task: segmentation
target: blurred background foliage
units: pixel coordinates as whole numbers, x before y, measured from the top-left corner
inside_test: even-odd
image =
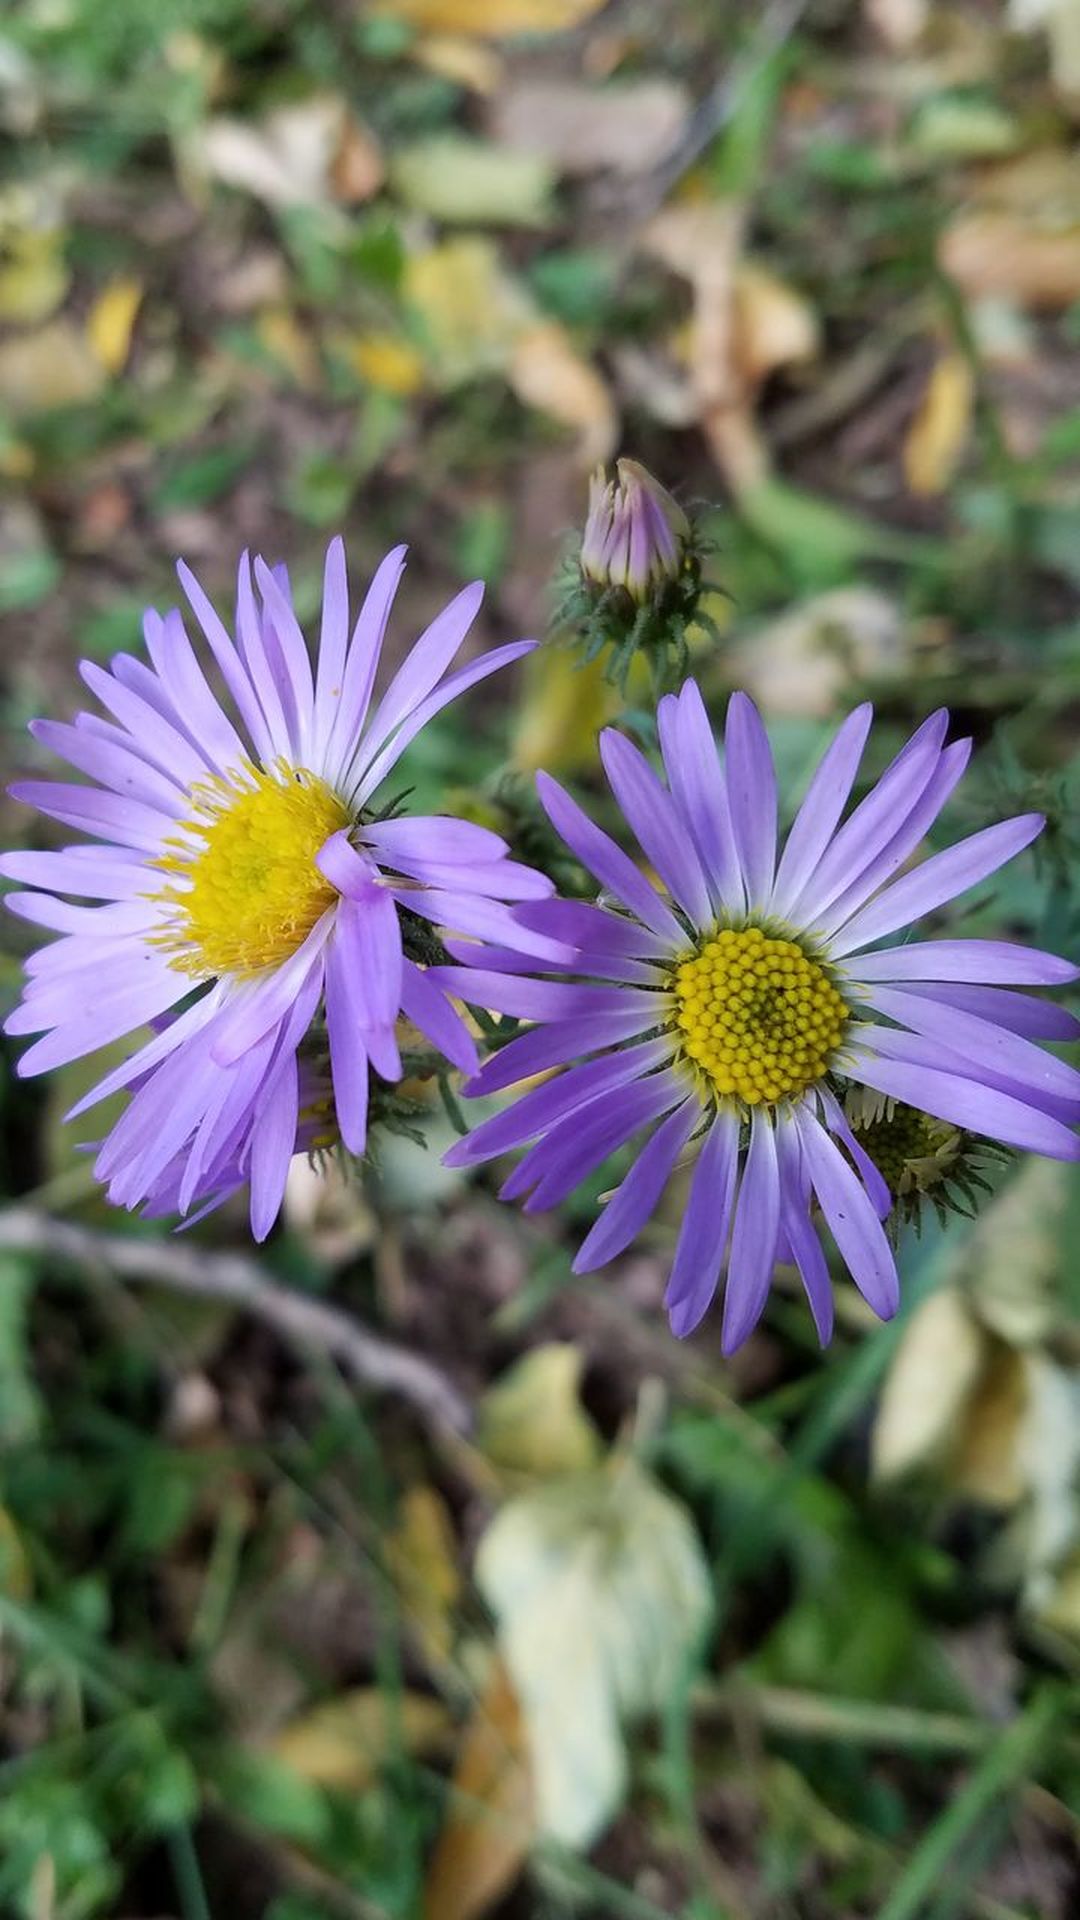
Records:
[[[822,1358],[789,1275],[746,1351],[722,1364],[716,1322],[679,1347],[660,1312],[679,1194],[636,1251],[595,1282],[572,1279],[567,1248],[613,1178],[598,1174],[560,1220],[525,1221],[437,1159],[453,1128],[430,1083],[410,1087],[420,1141],[387,1135],[362,1183],[298,1165],[264,1269],[420,1355],[475,1417],[468,1439],[430,1407],[364,1391],[254,1318],[154,1283],[157,1240],[137,1223],[107,1219],[59,1117],[90,1077],[83,1066],[46,1085],[0,1085],[5,1192],[84,1229],[75,1253],[0,1252],[0,1913],[15,1920],[570,1920],[1066,1919],[1080,1910],[1080,1186],[1071,1168],[1006,1165],[979,1217],[904,1236],[902,1317],[880,1328],[845,1283],[836,1345]],[[878,761],[943,700],[980,749],[949,826],[967,830],[1029,804],[1049,812],[1044,842],[948,924],[1078,952],[1076,720],[1080,698],[1080,12],[1077,0],[379,0],[9,0],[0,10],[0,739],[11,771],[40,765],[24,721],[77,700],[76,661],[135,644],[144,602],[168,602],[178,552],[223,596],[242,545],[290,560],[301,611],[313,614],[326,534],[346,531],[355,580],[397,539],[413,549],[397,645],[463,576],[489,583],[482,641],[542,628],[592,463],[627,451],[706,515],[719,591],[691,650],[710,697],[742,684],[762,700],[792,793],[838,717],[869,692],[879,705]],[[410,775],[425,803],[479,808],[527,850],[537,827],[527,776],[539,763],[595,789],[594,731],[620,699],[554,637],[518,682],[425,734]],[[246,1246],[239,1208],[183,1243],[198,1262]],[[129,1285],[92,1235],[128,1233],[149,1285]],[[22,945],[9,928],[0,992],[13,999]],[[39,830],[4,800],[4,841]]]

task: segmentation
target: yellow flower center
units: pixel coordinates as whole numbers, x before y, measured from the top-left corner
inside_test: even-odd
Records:
[[[316,856],[330,835],[351,823],[348,809],[323,781],[309,771],[281,765],[269,772],[248,764],[237,772],[209,780],[192,790],[193,817],[182,824],[195,843],[177,839],[155,864],[183,882],[168,884],[157,897],[171,908],[171,925],[160,941],[171,951],[171,965],[200,977],[250,974],[281,964],[299,947],[338,894],[316,865]]]
[[[792,940],[770,936],[753,924],[741,929],[727,929],[710,936],[696,953],[676,964],[671,982],[677,1006],[676,1024],[682,1035],[683,1052],[716,1095],[734,1097],[751,1106],[796,1096],[825,1075],[850,1013],[825,969]]]

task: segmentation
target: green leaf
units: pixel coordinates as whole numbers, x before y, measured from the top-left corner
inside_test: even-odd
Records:
[[[552,216],[553,172],[546,159],[453,134],[438,134],[399,149],[391,165],[391,182],[408,204],[438,219],[456,223],[486,222],[496,225],[544,227]]]

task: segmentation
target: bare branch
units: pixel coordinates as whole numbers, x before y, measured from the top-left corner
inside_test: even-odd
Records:
[[[56,1218],[28,1207],[15,1207],[0,1212],[0,1250],[48,1256],[80,1269],[102,1271],[125,1281],[156,1283],[172,1290],[231,1303],[264,1322],[294,1347],[318,1351],[335,1359],[347,1374],[366,1387],[400,1395],[430,1424],[460,1433],[471,1427],[471,1408],[455,1386],[429,1361],[366,1330],[334,1305],[285,1289],[268,1279],[255,1261],[239,1253],[211,1253],[192,1244],[108,1234]]]

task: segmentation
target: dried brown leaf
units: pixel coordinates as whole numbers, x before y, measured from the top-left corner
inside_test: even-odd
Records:
[[[568,81],[523,80],[502,90],[494,110],[492,131],[504,146],[546,157],[561,174],[584,174],[607,169],[626,175],[648,172],[672,149],[682,130],[691,107],[687,91],[673,81],[657,79],[597,88]]]
[[[610,457],[617,442],[619,422],[612,394],[600,372],[577,351],[567,330],[557,321],[541,321],[528,328],[515,342],[508,370],[510,385],[521,400],[577,432],[578,455],[585,470]]]
[[[514,1885],[536,1833],[534,1794],[522,1712],[505,1668],[496,1660],[488,1684],[463,1735],[452,1780],[448,1812],[433,1853],[424,1894],[423,1920],[478,1920]]]

